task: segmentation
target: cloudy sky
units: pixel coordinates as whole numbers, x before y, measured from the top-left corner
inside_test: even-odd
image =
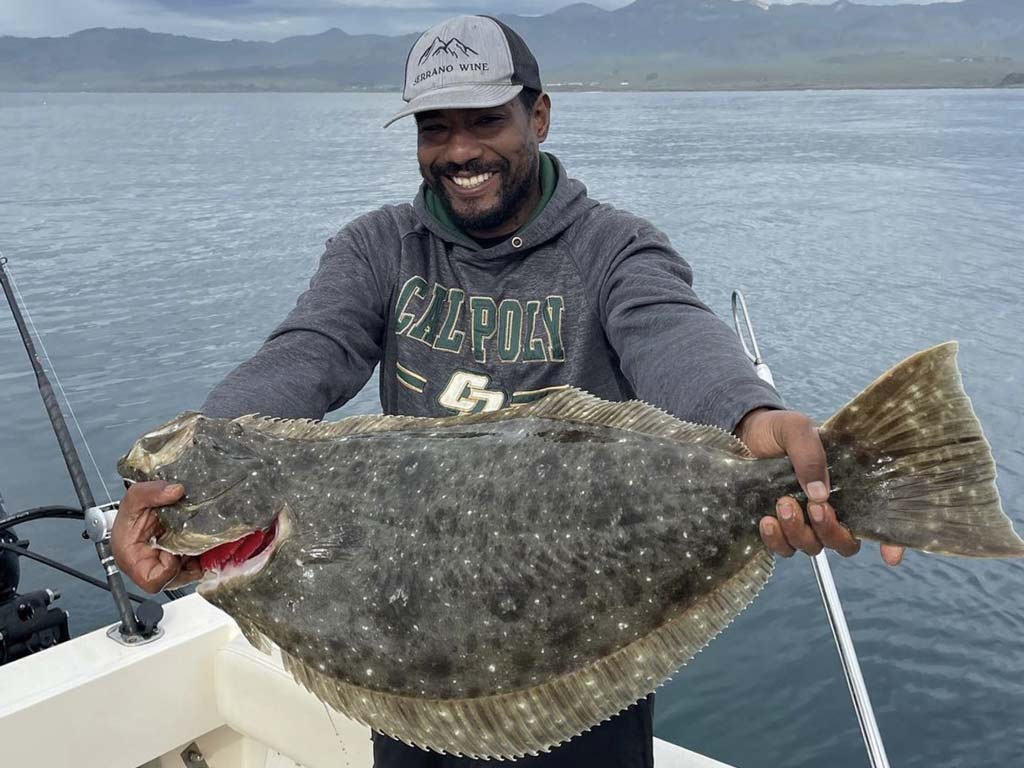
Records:
[[[530,15],[546,13],[568,4],[574,0],[393,0],[209,0],[0,0],[0,35],[29,36],[59,36],[90,27],[143,27],[149,30],[219,39],[275,40],[292,35],[317,33],[334,26],[351,33],[372,32],[394,34],[421,30],[430,23],[461,13],[512,13]],[[589,0],[594,4],[606,8],[622,7],[632,0]],[[897,0],[855,0],[863,4],[887,4]],[[827,4],[833,0],[808,0]],[[930,0],[903,0],[907,2],[926,2]]]

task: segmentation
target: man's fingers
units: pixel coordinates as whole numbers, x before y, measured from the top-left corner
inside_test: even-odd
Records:
[[[150,514],[152,509],[172,504],[184,496],[184,488],[179,484],[172,484],[165,481],[149,481],[134,484],[126,493],[119,506],[118,513],[115,519],[113,534],[114,538],[124,542],[147,541],[157,532],[159,524],[156,515]]]
[[[888,565],[893,566],[899,565],[903,558],[905,548],[893,545],[881,544],[881,554],[883,559]]]
[[[838,521],[834,510],[829,503],[820,504],[811,502],[808,506],[808,512],[813,530],[817,538],[824,546],[834,550],[843,556],[848,557],[857,553],[860,548],[860,542],[844,527]]]
[[[802,416],[798,418],[791,418],[781,422],[780,443],[784,448],[794,468],[798,481],[807,494],[809,501],[821,503],[827,500],[830,487],[827,457],[816,426],[810,418]]]
[[[788,542],[782,532],[778,522],[774,517],[766,516],[761,519],[760,524],[760,531],[762,539],[766,546],[772,551],[784,557],[791,557],[796,551]]]
[[[150,508],[165,506],[172,504],[184,495],[184,488],[181,484],[162,481],[150,481],[150,482],[134,484],[130,490],[141,489],[138,495],[142,506]]]
[[[133,542],[148,542],[150,538],[156,534],[160,525],[158,516],[149,508],[142,508],[136,512],[134,516],[129,516],[126,525],[122,527],[126,540]],[[118,517],[122,514],[119,509]]]
[[[126,493],[120,504],[111,534],[111,547],[115,560],[121,569],[141,587],[151,593],[157,591],[180,570],[180,559],[169,553],[154,549],[149,543],[152,537],[160,532],[160,521],[153,509],[172,504],[184,496],[184,488],[179,484],[172,484],[165,481],[148,481],[134,484]]]
[[[184,494],[184,488],[179,484],[173,484],[166,481],[159,480],[135,483],[126,492],[119,506],[117,519],[121,521],[121,528],[125,527],[133,522],[147,510],[172,504],[181,498]]]
[[[805,521],[803,511],[798,503],[791,497],[784,497],[777,502],[777,513],[782,532],[790,546],[794,547],[812,556],[818,554],[822,548],[822,544],[818,539],[813,530]]]
[[[162,550],[154,550],[158,553],[156,557],[150,558],[137,562],[136,574],[132,577],[144,590],[152,594],[157,592],[177,575],[181,566],[180,558]]]
[[[181,569],[175,577],[168,583],[164,585],[163,589],[174,588],[197,581],[202,578],[203,570],[200,564],[200,557],[183,557]]]

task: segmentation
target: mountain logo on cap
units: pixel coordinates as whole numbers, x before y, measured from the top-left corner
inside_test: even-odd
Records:
[[[421,56],[418,63],[419,65],[423,65],[428,59],[443,54],[456,58],[465,57],[470,55],[478,56],[479,54],[456,37],[453,37],[446,42],[439,37],[435,38]]]

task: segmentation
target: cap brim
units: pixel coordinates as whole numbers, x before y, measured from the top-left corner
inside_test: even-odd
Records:
[[[473,84],[469,85],[455,85],[429,91],[411,100],[406,107],[394,115],[384,124],[384,128],[404,117],[420,112],[444,109],[467,109],[495,107],[509,102],[522,91],[524,85],[500,84],[488,85]]]

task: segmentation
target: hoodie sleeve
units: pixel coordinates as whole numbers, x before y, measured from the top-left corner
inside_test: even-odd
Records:
[[[353,397],[368,380],[381,355],[386,298],[383,281],[373,268],[366,248],[354,222],[330,239],[307,291],[301,294],[294,309],[271,334],[254,356],[239,366],[209,393],[201,411],[209,416],[231,418],[250,413],[286,418],[321,418]]]
[[[621,369],[640,399],[664,408],[677,417],[695,423],[712,424],[731,432],[747,412],[758,407],[785,408],[775,389],[758,378],[735,333],[698,299],[692,288],[692,269],[672,247],[665,235],[644,220],[618,212],[614,236],[598,227],[597,236],[614,245],[611,249],[595,244],[594,252],[605,256],[592,272],[592,287],[596,294],[596,307],[608,338],[619,357]]]

